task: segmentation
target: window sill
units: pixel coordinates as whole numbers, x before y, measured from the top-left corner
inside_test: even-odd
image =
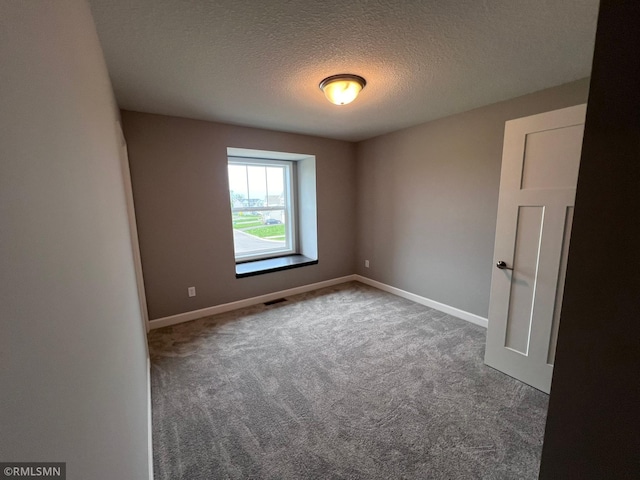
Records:
[[[289,255],[283,257],[259,260],[236,264],[236,278],[241,278],[269,273],[310,265],[315,265],[319,261],[300,255]]]

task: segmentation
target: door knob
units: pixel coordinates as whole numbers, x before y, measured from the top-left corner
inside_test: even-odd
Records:
[[[498,261],[496,265],[497,268],[503,270],[513,270],[513,268],[512,267],[508,267],[506,263],[503,261]]]

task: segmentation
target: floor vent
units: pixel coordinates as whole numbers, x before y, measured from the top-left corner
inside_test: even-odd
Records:
[[[268,306],[284,302],[287,300],[284,298],[280,298],[278,299],[277,299],[267,302],[264,303],[265,306]]]

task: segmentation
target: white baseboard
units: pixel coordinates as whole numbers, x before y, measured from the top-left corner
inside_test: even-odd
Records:
[[[286,297],[352,281],[358,281],[362,283],[440,311],[483,327],[487,328],[489,322],[486,318],[400,289],[359,275],[354,274],[329,280],[275,292],[242,300],[214,306],[149,321],[149,329],[156,329],[234,310],[266,302],[280,298]]]
[[[486,328],[488,325],[488,319],[460,309],[414,294],[359,275],[355,275],[355,280],[373,287],[429,307]]]
[[[153,426],[152,423],[152,409],[151,386],[151,367],[150,358],[147,353],[147,387],[148,409],[148,452],[149,474],[149,480],[154,480],[153,457],[153,449],[152,430]]]
[[[149,321],[149,329],[155,329],[189,321],[242,308],[247,307],[281,298],[311,291],[347,282],[356,280],[357,275],[350,275],[329,280],[271,293],[242,300],[223,304],[153,320]]]

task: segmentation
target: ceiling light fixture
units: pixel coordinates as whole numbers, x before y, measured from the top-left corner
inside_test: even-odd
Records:
[[[359,76],[351,74],[340,74],[328,77],[321,81],[319,86],[329,101],[337,105],[345,105],[350,103],[357,97],[360,92],[366,85],[366,80]]]

